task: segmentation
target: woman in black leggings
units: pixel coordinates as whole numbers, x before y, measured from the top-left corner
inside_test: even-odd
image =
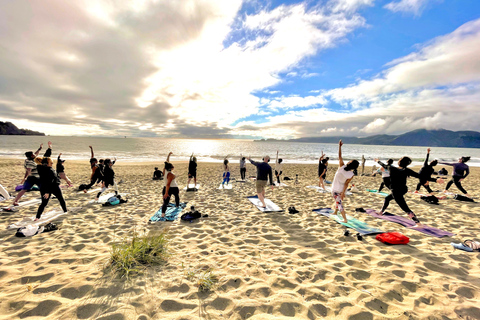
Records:
[[[45,157],[42,161],[42,165],[37,167],[38,172],[40,176],[41,185],[40,190],[42,198],[42,202],[38,209],[35,221],[39,220],[52,195],[55,195],[59,202],[64,212],[67,213],[67,209],[65,201],[62,192],[60,188],[60,180],[56,172],[53,168],[53,160],[49,157]]]
[[[419,172],[420,176],[420,180],[418,184],[417,185],[415,193],[418,193],[422,185],[426,189],[429,194],[432,194],[433,192],[428,183],[428,179],[430,178],[434,171],[434,167],[438,164],[438,161],[436,160],[431,161],[429,165],[428,161],[429,159],[430,148],[428,148],[426,158],[423,166]]]
[[[398,162],[398,168],[396,167],[390,166],[383,163],[377,159],[374,160],[384,168],[389,170],[390,174],[391,182],[391,194],[386,197],[381,212],[382,216],[384,214],[391,200],[395,200],[402,210],[407,213],[412,220],[417,223],[421,223],[413,212],[408,206],[404,198],[404,194],[406,194],[408,190],[407,183],[407,177],[414,177],[420,180],[420,175],[416,172],[406,167],[411,164],[412,160],[408,157],[402,157]],[[438,180],[429,177],[428,181],[443,183],[443,179],[438,179]]]

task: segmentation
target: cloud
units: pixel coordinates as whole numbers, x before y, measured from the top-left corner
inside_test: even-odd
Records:
[[[417,16],[421,14],[421,13],[425,8],[428,2],[432,1],[430,0],[401,0],[394,2],[390,2],[383,7],[393,12],[398,12],[411,13]]]

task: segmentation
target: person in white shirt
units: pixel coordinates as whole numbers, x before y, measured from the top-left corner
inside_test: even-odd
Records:
[[[335,175],[332,185],[332,195],[335,200],[335,209],[334,214],[336,214],[340,211],[345,223],[348,223],[346,216],[344,208],[342,203],[348,186],[351,181],[352,181],[354,174],[353,170],[357,169],[360,163],[356,160],[351,160],[345,165],[342,157],[341,148],[343,144],[342,139],[339,142],[339,167]]]

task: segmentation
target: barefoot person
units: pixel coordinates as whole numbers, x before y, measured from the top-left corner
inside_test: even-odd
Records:
[[[114,191],[117,196],[118,194],[118,189],[117,184],[115,180],[115,173],[112,167],[116,161],[117,160],[111,161],[111,159],[105,159],[104,162],[103,179],[102,188],[100,192],[97,195],[95,200],[98,201],[98,200],[102,193],[104,193],[109,187],[110,186],[114,186]]]
[[[246,158],[242,156],[242,153],[240,156],[240,172],[241,180],[245,180],[246,176]]]
[[[175,179],[176,177],[172,171],[174,170],[174,165],[169,162],[169,158],[172,152],[170,152],[165,163],[164,171],[166,171],[166,184],[162,192],[164,201],[162,207],[162,213],[161,218],[165,218],[166,211],[172,195],[175,197],[175,203],[177,208],[180,206],[179,189]]]
[[[319,159],[318,171],[319,183],[319,187],[323,188],[325,190],[324,180],[326,176],[327,167],[326,164],[328,160],[325,158],[325,154],[323,154],[323,150],[321,156]]]
[[[40,178],[40,187],[41,197],[42,201],[37,211],[35,221],[39,220],[52,195],[56,196],[59,202],[64,213],[67,213],[67,209],[65,201],[62,192],[60,188],[60,179],[57,173],[53,168],[53,160],[49,157],[44,157],[42,161],[42,165],[38,165],[37,168]],[[49,149],[51,148],[51,144],[49,142]]]
[[[283,171],[282,172],[283,164],[283,159],[279,159],[278,157],[279,153],[278,149],[276,154],[275,169],[275,174],[278,185],[280,185],[280,177]]]
[[[223,174],[223,178],[222,187],[224,187],[225,182],[228,186],[228,184],[230,180],[230,171],[229,162],[227,158],[228,158],[228,154],[224,159],[223,166],[224,171]]]
[[[266,208],[265,199],[265,188],[269,180],[271,187],[272,191],[274,188],[272,173],[272,169],[268,162],[270,161],[270,157],[268,155],[263,158],[263,162],[258,162],[254,161],[249,157],[247,158],[251,164],[255,165],[257,168],[256,191],[263,208]]]
[[[455,183],[456,187],[463,193],[467,196],[469,196],[467,192],[460,183],[469,175],[469,166],[465,163],[470,160],[470,157],[462,157],[460,158],[459,158],[457,163],[450,163],[440,162],[440,164],[448,165],[453,167],[452,179],[448,182],[444,191],[446,193],[453,183]]]
[[[381,192],[381,190],[385,187],[387,187],[390,191],[391,187],[391,182],[390,173],[388,169],[381,167],[381,169],[379,169],[382,175],[382,180],[383,180],[377,192]],[[387,166],[391,166],[393,163],[393,159],[389,159],[387,162]]]
[[[402,157],[398,162],[398,168],[390,165],[386,165],[377,159],[374,160],[384,168],[389,170],[390,174],[391,182],[391,193],[385,199],[384,204],[381,210],[381,214],[383,215],[388,207],[391,200],[395,200],[395,201],[406,214],[416,223],[420,223],[417,217],[413,212],[408,206],[403,196],[408,192],[407,181],[407,177],[414,177],[421,180],[420,174],[406,167],[411,164],[412,160],[408,157]],[[428,181],[443,183],[443,181],[441,178],[437,179],[429,178]]]
[[[73,186],[72,182],[70,180],[66,175],[64,171],[64,169],[65,169],[63,164],[65,161],[66,160],[62,160],[61,157],[62,153],[61,152],[58,156],[57,160],[56,169],[58,175],[60,179],[62,179],[66,181],[68,186],[71,187]]]
[[[26,159],[24,163],[25,173],[24,177],[20,184],[23,184],[22,189],[16,196],[12,203],[14,206],[18,206],[18,200],[24,195],[26,191],[30,190],[34,185],[40,186],[40,177],[37,170],[37,164],[41,164],[41,158],[37,158],[40,152],[43,147],[42,143],[39,148],[36,152],[29,151],[25,153]],[[44,157],[51,157],[51,142],[48,141],[49,147],[45,153]]]
[[[419,172],[420,176],[420,180],[416,187],[415,193],[418,193],[422,185],[430,195],[431,194],[433,193],[432,189],[430,188],[428,179],[430,179],[435,170],[434,171],[434,167],[438,164],[438,161],[436,160],[431,161],[430,164],[428,163],[429,155],[431,149],[429,147],[427,150],[427,154],[425,159],[423,167],[421,168]]]
[[[197,169],[197,159],[194,155],[193,152],[192,154],[189,161],[188,172],[188,174],[187,189],[189,185],[192,178],[194,179],[194,188],[196,188],[197,180],[196,181]]]
[[[343,222],[348,223],[345,212],[343,205],[343,200],[347,189],[349,184],[352,180],[354,175],[354,170],[358,168],[359,164],[358,160],[351,160],[345,165],[342,157],[342,153],[341,148],[343,144],[342,140],[340,140],[339,143],[338,155],[339,159],[339,167],[334,177],[332,185],[332,195],[335,200],[335,208],[334,212],[335,216],[339,210],[344,220]]]

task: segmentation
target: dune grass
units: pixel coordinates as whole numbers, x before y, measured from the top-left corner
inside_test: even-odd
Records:
[[[209,268],[206,270],[188,268],[185,273],[188,280],[192,281],[197,286],[199,290],[204,292],[209,291],[213,291],[216,287],[219,280],[218,276],[214,272],[214,268]]]
[[[111,252],[109,264],[112,270],[127,278],[132,274],[142,272],[144,268],[165,263],[168,259],[170,255],[168,250],[169,238],[166,231],[164,230],[160,232],[143,236],[139,236],[135,231],[131,238],[125,238],[121,241],[111,245]]]

